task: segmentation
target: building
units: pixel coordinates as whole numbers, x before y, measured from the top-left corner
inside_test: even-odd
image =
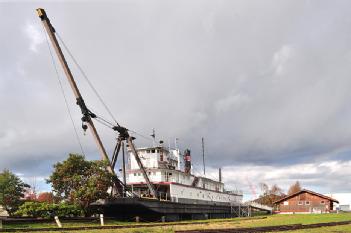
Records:
[[[277,213],[327,213],[334,209],[333,208],[334,203],[340,203],[336,199],[308,190],[304,189],[300,191],[287,196],[278,200],[274,202],[276,209]]]

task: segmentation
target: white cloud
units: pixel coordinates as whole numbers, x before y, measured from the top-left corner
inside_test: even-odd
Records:
[[[286,67],[289,61],[292,57],[294,52],[294,49],[289,45],[283,45],[278,51],[274,53],[272,61],[273,68],[276,75],[283,75],[286,71]]]
[[[351,176],[351,161],[335,161],[329,161],[303,164],[266,166],[251,165],[229,166],[225,166],[222,168],[223,178],[228,188],[233,188],[238,187],[243,189],[246,195],[251,195],[250,181],[256,192],[258,195],[261,191],[259,185],[261,183],[266,183],[270,185],[276,184],[287,191],[290,185],[296,181],[300,182],[303,188],[310,189],[319,192],[324,193],[347,192],[351,189],[351,185],[348,178]],[[207,168],[208,176],[217,179],[218,175],[218,172],[212,168]]]
[[[243,93],[231,93],[231,94],[227,96],[222,99],[220,99],[217,101],[216,102],[214,107],[215,107],[217,113],[222,114],[227,111],[230,110],[234,110],[241,107],[243,105],[247,104],[249,101],[249,97]]]
[[[38,46],[42,44],[45,40],[45,36],[43,33],[43,32],[38,24],[35,24],[27,22],[25,29],[25,32],[30,41],[29,48],[32,51],[36,53],[38,53]]]

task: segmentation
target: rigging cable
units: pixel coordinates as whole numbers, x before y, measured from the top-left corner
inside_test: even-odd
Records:
[[[113,115],[111,111],[105,103],[100,95],[89,79],[86,74],[77,61],[66,45],[61,37],[57,31],[56,30],[56,34],[61,43],[79,70],[88,84],[91,88],[110,116],[118,126],[120,126],[119,124]]]
[[[44,32],[47,44],[50,54],[52,62],[56,75],[60,88],[61,91],[64,98],[65,103],[73,128],[75,132],[75,135],[81,150],[82,153],[85,157],[85,153],[80,139],[78,134],[77,129],[74,122],[71,111],[68,104],[67,98],[65,94],[64,90],[60,77],[55,60],[49,43],[47,35],[45,32],[45,29],[43,25],[43,32]]]
[[[111,111],[108,107],[104,101],[101,96],[91,82],[84,71],[75,58],[57,31],[56,32],[57,37],[70,57],[77,67],[83,76],[86,81],[100,101],[110,116],[117,125],[118,126],[120,126],[116,119],[113,115]],[[114,125],[110,122],[99,116],[98,115],[95,119],[101,124],[102,124],[110,128],[112,128]],[[133,130],[128,129],[130,132],[138,135],[148,140],[152,140],[152,139]],[[100,121],[98,120],[99,118],[100,120]]]

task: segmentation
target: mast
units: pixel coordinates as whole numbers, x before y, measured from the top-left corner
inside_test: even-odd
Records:
[[[202,150],[203,164],[203,169],[204,177],[206,175],[205,170],[205,159],[204,144],[204,139],[202,136]]]
[[[126,187],[126,171],[125,156],[125,149],[124,142],[122,142],[122,165],[123,181],[123,182]],[[125,193],[126,191],[124,187],[124,191],[123,193],[125,197]]]

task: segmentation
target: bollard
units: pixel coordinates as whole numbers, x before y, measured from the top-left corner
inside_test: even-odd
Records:
[[[165,216],[162,216],[161,218],[161,222],[165,222],[166,220]]]
[[[103,214],[100,214],[100,220],[101,226],[104,226],[104,221]]]
[[[137,216],[135,217],[136,221],[136,222],[140,222],[140,220],[139,216]]]
[[[54,218],[56,222],[56,223],[60,229],[61,227],[62,229],[62,225],[58,217],[59,216],[55,216]]]

